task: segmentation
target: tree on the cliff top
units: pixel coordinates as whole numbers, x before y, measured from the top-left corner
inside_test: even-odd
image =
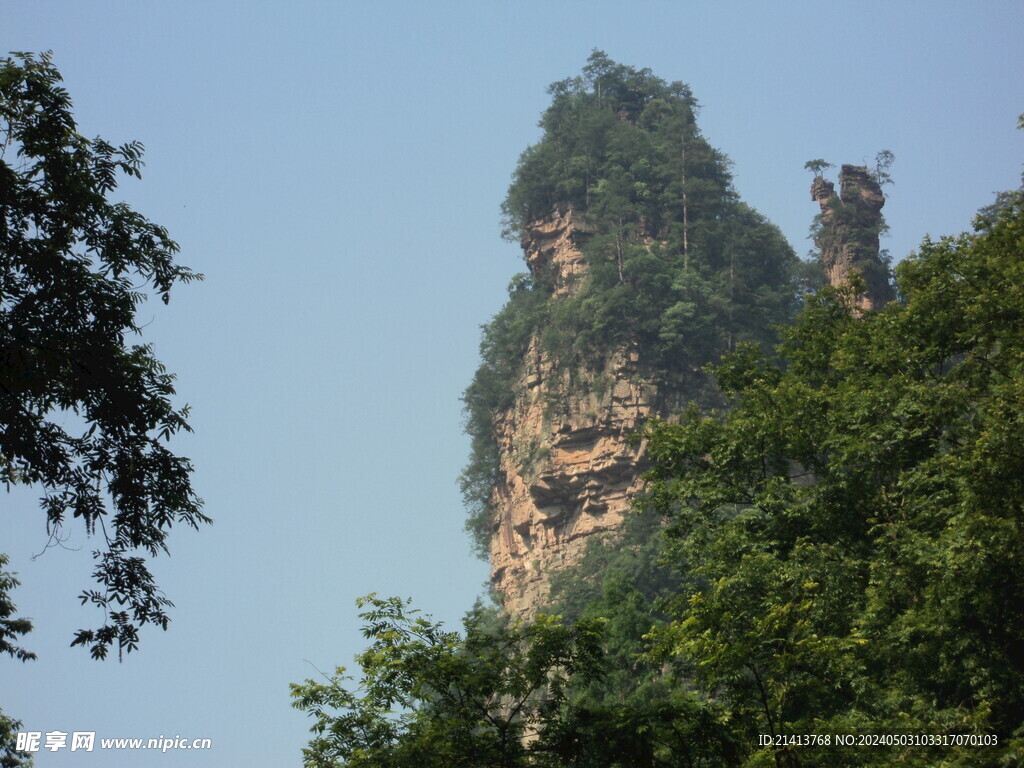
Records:
[[[823,175],[824,171],[828,168],[834,167],[833,164],[826,161],[823,159],[820,158],[808,161],[804,164],[804,168],[812,173],[815,177],[819,177]]]
[[[895,160],[895,155],[889,150],[885,149],[877,153],[872,171],[872,175],[876,182],[882,187],[887,184],[893,184],[893,181],[888,171]]]
[[[165,231],[124,204],[108,201],[120,174],[140,177],[142,146],[137,141],[116,147],[99,138],[88,140],[77,132],[69,96],[49,55],[16,54],[0,61],[0,483],[38,486],[48,535],[58,541],[65,525],[75,519],[101,540],[93,575],[101,588],[84,590],[79,599],[103,610],[105,622],[96,629],[78,631],[73,643],[88,646],[94,658],[104,658],[112,645],[121,653],[135,649],[140,625],[151,623],[166,628],[169,602],[158,589],[138,549],[153,555],[167,551],[166,538],[174,522],[195,527],[208,521],[191,486],[192,463],[168,450],[165,444],[178,430],[188,430],[187,409],[173,406],[174,380],[147,345],[127,343],[126,338],[141,333],[136,312],[151,291],[167,303],[172,285],[202,277],[174,262],[178,248]]]

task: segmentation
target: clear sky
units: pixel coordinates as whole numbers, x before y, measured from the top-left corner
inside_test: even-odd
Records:
[[[500,240],[499,207],[519,153],[536,140],[548,83],[577,74],[594,47],[616,60],[688,83],[703,106],[698,123],[712,144],[732,157],[738,193],[777,224],[802,256],[812,215],[806,160],[866,163],[882,148],[894,152],[885,246],[899,259],[930,235],[961,232],[995,191],[1019,186],[1024,137],[1014,126],[1024,107],[1024,4],[1018,2],[533,2],[304,2],[0,0],[0,51],[51,49],[74,100],[81,133],[118,142],[139,139],[147,146],[144,179],[125,181],[117,192],[181,244],[181,261],[206,275],[206,282],[178,288],[168,308],[153,302],[142,309],[145,337],[177,377],[180,401],[192,404],[195,433],[173,446],[197,464],[195,483],[215,524],[197,533],[183,528],[171,536],[172,556],[154,562],[159,582],[175,605],[169,632],[144,631],[140,652],[100,664],[68,646],[74,631],[101,619],[75,599],[90,583],[92,542],[75,529],[63,548],[46,550],[45,524],[32,494],[3,494],[0,543],[23,582],[14,600],[37,627],[24,643],[41,657],[28,665],[0,658],[0,706],[31,730],[96,731],[99,737],[211,737],[210,752],[60,752],[39,754],[38,766],[298,766],[308,723],[289,706],[288,684],[350,662],[362,646],[353,600],[370,591],[407,597],[436,617],[456,623],[482,589],[487,566],[470,555],[456,479],[469,450],[461,429],[459,396],[476,366],[479,326],[500,308],[510,276],[524,269],[516,246]]]

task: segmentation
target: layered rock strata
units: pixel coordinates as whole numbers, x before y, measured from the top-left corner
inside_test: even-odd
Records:
[[[625,348],[607,358],[599,368],[564,370],[548,357],[538,338],[532,339],[511,407],[495,414],[494,423],[500,456],[499,480],[491,496],[494,524],[490,550],[492,581],[510,616],[529,619],[548,600],[551,574],[578,563],[591,536],[611,533],[619,526],[642,482],[644,444],[630,440],[646,418],[667,415],[679,400],[643,368],[638,350]],[[586,278],[587,264],[580,247],[589,233],[567,209],[535,223],[523,243],[527,263],[534,275],[546,274],[556,297],[574,294]]]
[[[855,298],[855,308],[860,311],[879,309],[894,298],[886,266],[881,259],[879,237],[884,226],[881,211],[885,202],[881,189],[866,167],[843,164],[839,175],[840,193],[836,195],[833,183],[819,176],[812,183],[811,196],[820,206],[820,225],[815,241],[820,250],[820,256],[829,284],[836,287],[846,284],[854,274],[859,275],[865,284],[865,291]]]

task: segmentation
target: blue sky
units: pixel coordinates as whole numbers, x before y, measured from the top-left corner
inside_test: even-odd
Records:
[[[883,244],[900,259],[927,235],[961,232],[995,191],[1019,186],[1024,137],[1014,126],[1024,107],[1020,2],[945,3],[577,2],[74,2],[0,0],[0,50],[51,50],[75,102],[80,132],[118,142],[139,139],[147,146],[143,181],[126,180],[117,194],[172,233],[181,246],[181,261],[206,275],[206,282],[178,288],[169,307],[150,302],[141,312],[146,338],[177,377],[180,401],[192,404],[195,433],[174,444],[197,465],[195,482],[215,525],[172,534],[172,556],[153,563],[161,586],[176,604],[169,632],[145,631],[138,654],[100,664],[68,645],[74,630],[99,620],[74,597],[89,584],[91,542],[77,529],[65,544],[33,559],[46,545],[44,521],[30,492],[4,495],[0,543],[23,582],[14,599],[37,628],[25,641],[41,658],[27,665],[0,658],[0,705],[32,730],[95,730],[99,736],[212,738],[210,752],[59,752],[38,755],[38,766],[155,766],[298,765],[308,723],[289,706],[288,684],[350,662],[362,646],[353,599],[372,591],[409,597],[434,616],[455,623],[481,591],[488,568],[470,555],[455,479],[468,453],[458,398],[476,366],[479,326],[500,308],[510,276],[524,269],[516,246],[500,240],[499,207],[519,153],[536,140],[548,83],[577,74],[592,49],[689,85],[703,105],[699,125],[712,144],[732,157],[738,193],[777,224],[802,256],[815,206],[810,199],[806,160],[861,163],[887,148],[896,155],[886,212],[892,235]]]

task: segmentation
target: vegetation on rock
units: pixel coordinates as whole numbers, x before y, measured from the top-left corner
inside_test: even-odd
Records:
[[[584,281],[568,295],[553,296],[552,277],[543,270],[514,278],[506,305],[484,329],[479,370],[464,395],[467,431],[472,441],[471,457],[460,481],[470,515],[467,527],[479,552],[485,553],[490,530],[489,493],[496,479],[497,459],[492,420],[494,412],[508,406],[514,399],[524,353],[535,336],[552,364],[565,368],[597,368],[608,355],[631,343],[654,374],[691,373],[744,340],[767,346],[774,340],[773,327],[789,320],[796,304],[796,258],[779,230],[740,200],[731,184],[727,159],[704,139],[696,125],[697,102],[686,85],[662,81],[650,72],[618,64],[596,50],[581,75],[551,85],[552,103],[541,119],[542,139],[522,154],[503,207],[508,236],[527,241],[534,223],[556,210],[572,210],[588,231],[580,240],[588,268]]]

